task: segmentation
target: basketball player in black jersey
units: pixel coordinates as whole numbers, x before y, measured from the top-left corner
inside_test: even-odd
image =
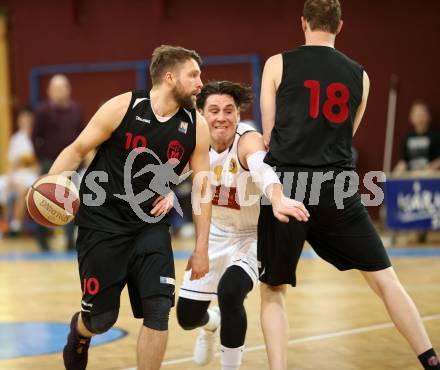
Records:
[[[77,246],[80,275],[83,294],[80,313],[73,315],[71,329],[63,354],[66,370],[82,370],[86,368],[88,348],[91,336],[108,331],[117,320],[122,290],[127,283],[134,317],[143,319],[137,346],[137,368],[141,370],[159,369],[166,348],[169,310],[174,304],[175,273],[168,223],[165,214],[172,208],[172,202],[166,193],[168,183],[174,181],[188,162],[194,178],[203,171],[209,171],[209,132],[205,120],[194,110],[196,98],[202,87],[200,75],[201,60],[195,51],[164,45],[154,50],[150,67],[152,91],[134,91],[117,96],[105,103],[96,113],[79,137],[60,154],[50,170],[51,175],[75,170],[88,152],[98,147],[96,155],[86,173],[80,189],[82,203],[76,219],[79,228]],[[209,271],[207,249],[211,210],[210,202],[200,204],[201,213],[193,215],[197,233],[195,249],[189,261],[193,279],[201,278]],[[203,195],[207,187],[206,181],[194,181],[193,194]],[[105,199],[98,199],[99,192],[90,190],[93,186],[105,191]],[[138,199],[141,192],[145,192],[145,199]],[[175,170],[175,176],[170,176],[170,169]],[[161,194],[159,189],[162,182],[164,190]],[[142,171],[149,168],[154,171]]]
[[[400,283],[392,267],[383,245],[356,191],[343,199],[343,191],[348,184],[344,181],[338,184],[337,177],[344,171],[353,171],[351,152],[352,137],[358,128],[366,106],[369,87],[368,76],[361,66],[334,48],[335,38],[342,28],[341,9],[338,0],[306,0],[301,21],[306,43],[297,49],[272,56],[266,63],[262,79],[261,104],[264,138],[269,150],[264,162],[276,167],[283,180],[293,175],[292,199],[301,187],[305,192],[304,203],[310,214],[309,222],[301,223],[292,218],[289,223],[281,223],[274,217],[270,206],[261,205],[258,229],[258,259],[260,263],[261,299],[261,319],[271,369],[287,369],[287,338],[288,326],[284,309],[284,297],[287,284],[296,285],[295,269],[305,240],[309,242],[319,256],[341,270],[358,269],[371,287],[383,301],[393,322],[418,356],[425,369],[440,369],[439,363],[415,305]],[[342,198],[343,207],[337,207]],[[317,190],[320,200],[315,199]]]

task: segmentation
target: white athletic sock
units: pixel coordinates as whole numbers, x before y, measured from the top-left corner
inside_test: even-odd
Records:
[[[241,364],[242,357],[245,345],[237,348],[229,348],[222,345],[221,346],[221,369],[224,370],[238,370]]]
[[[220,314],[218,308],[214,308],[212,309],[208,309],[209,320],[208,320],[207,324],[204,325],[204,329],[208,330],[209,331],[214,331],[219,327],[220,323]]]

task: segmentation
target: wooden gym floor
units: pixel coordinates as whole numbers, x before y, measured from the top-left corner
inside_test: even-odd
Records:
[[[329,370],[405,370],[420,369],[417,360],[406,343],[392,325],[381,303],[370,290],[356,271],[339,272],[306,250],[307,257],[301,261],[298,272],[299,287],[289,289],[287,302],[290,327],[290,337],[288,357],[289,369],[296,370],[324,369]],[[1,335],[2,324],[28,322],[36,324],[46,322],[67,324],[73,312],[78,310],[81,294],[75,256],[56,253],[48,255],[37,253],[32,239],[2,239],[0,244],[0,370],[48,369],[53,370],[63,369],[61,353],[30,355],[26,351],[26,343],[52,342],[52,348],[62,348],[65,338],[51,338],[49,333],[31,327],[21,335]],[[433,343],[440,351],[440,235],[431,233],[428,243],[431,247],[391,248],[392,261],[401,280],[417,304]],[[126,337],[91,348],[88,370],[135,370],[135,346],[138,332],[141,322],[132,318],[127,295],[125,290],[121,302],[121,311],[116,327],[127,332]],[[247,348],[241,369],[246,370],[268,369],[263,339],[259,322],[259,293],[257,288],[246,301],[248,316]],[[177,370],[201,369],[191,362],[192,347],[198,331],[186,332],[179,328],[173,310],[170,319],[170,335],[162,369]],[[179,287],[186,261],[182,258],[176,261],[177,281]],[[174,245],[176,250],[192,249],[192,241],[177,240]],[[21,347],[21,355],[13,358],[1,351],[5,346],[10,347],[13,354],[15,347]],[[205,369],[219,369],[219,356]]]

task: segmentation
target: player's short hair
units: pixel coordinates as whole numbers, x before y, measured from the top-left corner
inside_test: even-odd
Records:
[[[182,64],[191,59],[195,60],[200,67],[202,63],[202,58],[193,50],[186,49],[179,46],[162,45],[153,50],[152,58],[149,70],[153,85],[160,84],[161,80],[166,72],[177,67]]]
[[[312,31],[316,30],[320,30],[335,34],[337,30],[341,16],[341,8],[339,0],[306,0],[304,6],[303,11],[303,15],[306,20],[310,26]]]
[[[244,110],[253,102],[254,96],[251,87],[242,84],[229,81],[211,81],[202,87],[201,93],[197,97],[197,108],[204,109],[207,98],[211,95],[218,94],[222,95],[223,94],[230,95],[234,100],[235,104],[240,111]]]

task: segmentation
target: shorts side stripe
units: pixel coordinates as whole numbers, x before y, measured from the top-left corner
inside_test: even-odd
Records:
[[[212,294],[217,295],[217,293],[215,292],[205,292],[193,290],[184,288],[181,288],[179,289],[184,290],[190,292],[197,293],[206,294],[210,294],[210,295]]]
[[[233,264],[237,262],[242,262],[249,266],[250,269],[258,280],[258,275],[257,273],[251,265],[246,261],[242,259],[237,259],[239,260],[236,260],[232,262]]]

